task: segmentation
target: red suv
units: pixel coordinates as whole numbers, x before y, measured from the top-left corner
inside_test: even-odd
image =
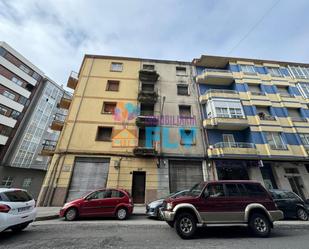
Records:
[[[194,186],[189,192],[187,196],[182,197],[175,199],[166,199],[161,210],[163,218],[171,227],[175,227],[178,234],[181,238],[188,239],[193,236],[198,226],[246,226],[250,228],[254,234],[260,237],[265,237],[269,235],[274,221],[279,220],[283,218],[283,213],[278,209],[271,196],[259,182],[249,181],[213,181],[211,182],[202,182]]]
[[[132,199],[127,191],[119,189],[102,189],[91,192],[84,197],[67,203],[66,203],[60,211],[60,217],[65,217],[66,220],[70,221],[74,220],[79,217],[116,217],[120,220],[126,219],[133,211],[133,203]]]

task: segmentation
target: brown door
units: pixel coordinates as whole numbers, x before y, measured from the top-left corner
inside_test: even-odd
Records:
[[[132,191],[132,195],[134,203],[144,203],[145,201],[145,187],[146,173],[141,171],[134,171],[133,174]]]

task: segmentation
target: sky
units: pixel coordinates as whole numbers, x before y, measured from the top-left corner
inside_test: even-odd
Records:
[[[78,71],[83,58],[84,54],[97,54],[189,61],[204,54],[303,62],[309,63],[309,13],[309,1],[304,0],[172,0],[53,0],[0,0],[0,40],[5,41],[43,71],[48,76],[60,85],[65,85],[71,71]]]

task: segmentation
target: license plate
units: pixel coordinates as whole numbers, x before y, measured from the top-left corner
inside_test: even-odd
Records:
[[[30,209],[31,207],[32,206],[28,206],[26,207],[18,208],[18,212],[22,212]]]

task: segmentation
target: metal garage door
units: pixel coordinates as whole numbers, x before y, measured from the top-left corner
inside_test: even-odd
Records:
[[[104,158],[76,158],[69,190],[68,195],[67,201],[82,197],[87,193],[96,189],[100,188],[104,188],[106,185],[108,175],[109,165],[110,159]]]
[[[177,160],[173,161],[169,161],[169,171],[170,191],[173,192],[190,188],[195,184],[201,181],[203,181],[203,177],[202,162],[200,161],[189,161],[183,160],[175,161]]]

